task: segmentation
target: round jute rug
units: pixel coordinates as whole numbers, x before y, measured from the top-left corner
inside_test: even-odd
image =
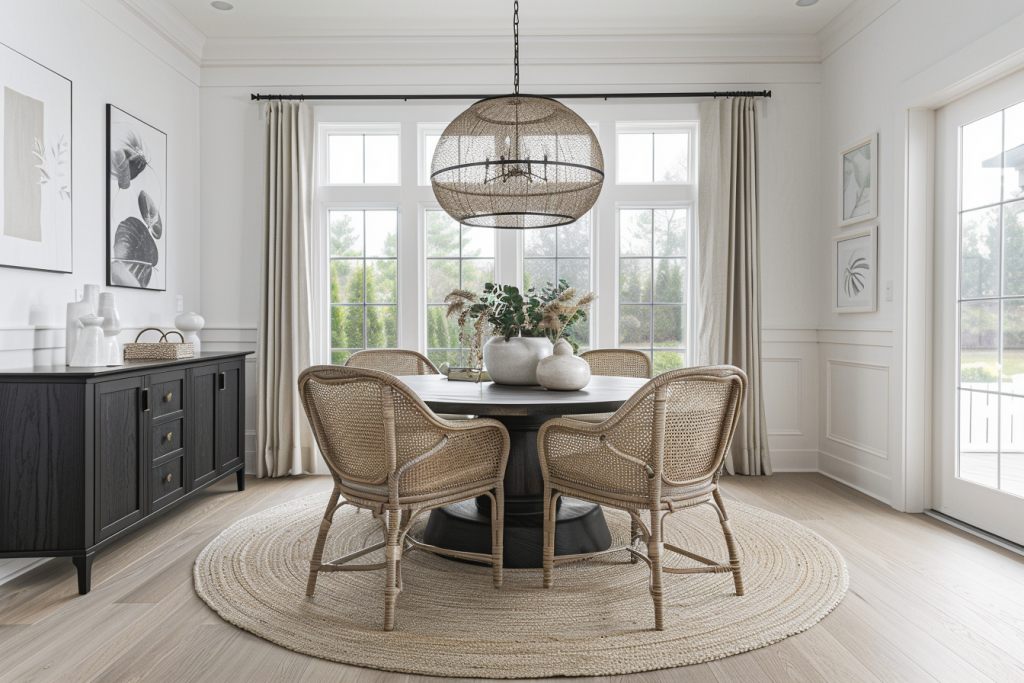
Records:
[[[194,566],[195,591],[224,619],[261,637],[295,651],[348,664],[411,673],[461,677],[514,678],[621,674],[700,663],[769,645],[814,626],[842,600],[849,582],[845,563],[836,549],[808,528],[758,508],[726,501],[742,556],[746,596],[736,598],[729,574],[665,575],[665,631],[653,631],[653,605],[648,592],[648,569],[644,563],[630,564],[625,551],[555,568],[555,587],[543,590],[540,570],[506,570],[502,589],[492,588],[490,568],[447,560],[417,549],[403,557],[403,591],[397,602],[395,631],[382,633],[384,575],[382,571],[321,573],[313,598],[304,596],[310,554],[329,494],[324,493],[293,501],[236,522],[202,551]],[[666,523],[666,540],[709,558],[726,558],[725,543],[714,510],[704,506],[675,514]],[[380,527],[370,513],[345,506],[336,514],[325,557],[335,558],[380,540]],[[615,544],[629,534],[629,520],[625,515],[605,509]],[[378,562],[379,552],[366,556],[367,561]]]

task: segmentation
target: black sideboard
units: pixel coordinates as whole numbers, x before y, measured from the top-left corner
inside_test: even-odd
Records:
[[[204,353],[200,357],[176,361],[131,362],[117,368],[70,368],[55,366],[0,371],[0,558],[70,556],[78,570],[79,593],[89,592],[91,568],[95,553],[207,486],[234,473],[240,490],[244,490],[244,352]]]

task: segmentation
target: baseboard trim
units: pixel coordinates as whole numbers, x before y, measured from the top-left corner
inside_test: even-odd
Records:
[[[867,481],[858,484],[850,480],[855,478],[848,475],[851,473],[864,473],[858,478],[872,480],[876,489],[883,489],[888,491],[891,487],[891,481],[883,475],[823,451],[819,451],[818,473],[892,507],[889,496],[873,489]],[[832,469],[827,465],[833,465]]]
[[[1014,542],[991,533],[962,521],[958,520],[943,513],[929,509],[925,509],[924,514],[946,524],[1019,555],[1024,556],[1024,547]]]
[[[770,458],[772,471],[780,473],[809,472],[818,472],[818,450],[770,449]]]
[[[6,583],[54,558],[15,558],[0,567],[0,585]]]

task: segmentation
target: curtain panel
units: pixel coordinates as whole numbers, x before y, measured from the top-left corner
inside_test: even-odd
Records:
[[[307,104],[273,100],[266,105],[264,196],[264,222],[261,267],[260,320],[257,344],[257,476],[262,478],[317,472],[317,450],[298,395],[297,380],[300,373],[312,364],[313,350],[311,327],[315,284],[311,272],[312,239],[314,125],[312,111]]]
[[[741,368],[748,376],[748,392],[727,463],[730,474],[771,475],[762,386],[759,230],[758,126],[754,98],[740,97],[730,99],[709,101],[701,103],[699,168],[698,265],[698,363],[703,364],[729,364]]]

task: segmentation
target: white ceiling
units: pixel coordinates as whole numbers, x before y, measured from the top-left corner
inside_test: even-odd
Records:
[[[167,0],[208,38],[245,38],[289,36],[410,35],[506,35],[511,33],[512,0],[231,0],[235,9],[226,12],[214,9],[208,0]],[[811,7],[798,7],[793,0],[520,0],[520,36],[644,33],[751,34],[816,34],[855,0],[821,0]]]

